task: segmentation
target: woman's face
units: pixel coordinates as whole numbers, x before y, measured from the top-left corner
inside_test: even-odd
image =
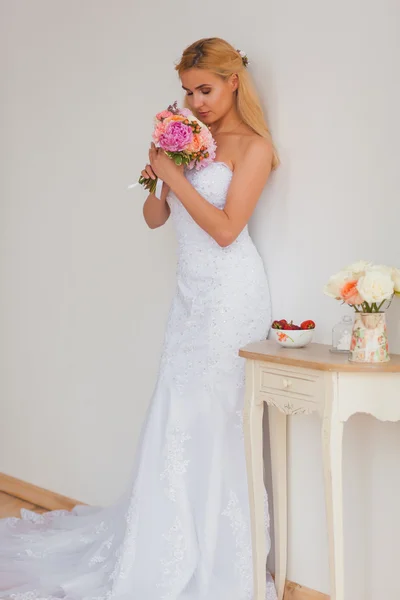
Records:
[[[234,93],[237,88],[237,76],[233,75],[228,80],[224,80],[220,77],[210,71],[203,69],[192,68],[182,73],[181,78],[182,86],[186,93],[187,99],[187,106],[200,120],[209,125],[221,119],[232,107],[234,103]]]

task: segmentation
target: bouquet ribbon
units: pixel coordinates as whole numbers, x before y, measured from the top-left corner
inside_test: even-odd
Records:
[[[156,188],[153,194],[159,199],[161,199],[161,194],[163,182],[164,181],[159,178],[157,179]],[[142,185],[138,182],[137,182],[129,185],[127,189],[132,189],[139,185]]]

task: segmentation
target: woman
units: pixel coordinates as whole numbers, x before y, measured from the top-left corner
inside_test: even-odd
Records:
[[[158,378],[142,432],[131,484],[116,504],[106,508],[78,506],[71,511],[54,511],[41,515],[22,510],[22,518],[0,520],[0,597],[21,600],[64,598],[79,600],[116,598],[120,600],[253,600],[252,565],[249,508],[241,418],[244,394],[244,361],[237,356],[240,346],[266,337],[271,322],[269,290],[262,262],[248,234],[247,224],[271,171],[278,163],[258,100],[246,70],[247,58],[222,39],[209,37],[187,47],[177,68],[186,96],[186,104],[211,130],[217,143],[218,160],[199,171],[189,171],[177,165],[152,145],[143,176],[159,176],[164,182],[160,200],[151,193],[144,204],[144,218],[151,228],[160,227],[172,215],[178,238],[177,287],[169,315]],[[266,600],[276,600],[275,589],[269,575]],[[266,501],[266,534],[269,549],[268,506]]]

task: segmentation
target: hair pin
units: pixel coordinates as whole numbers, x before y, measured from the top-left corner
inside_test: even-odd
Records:
[[[242,59],[243,64],[246,68],[248,66],[249,62],[246,52],[245,52],[241,50],[237,49],[237,51],[241,57]]]

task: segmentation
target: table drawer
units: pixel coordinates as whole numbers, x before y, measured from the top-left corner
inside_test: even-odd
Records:
[[[295,397],[310,401],[317,401],[321,399],[320,395],[323,393],[323,377],[316,373],[298,369],[289,369],[271,366],[261,366],[259,370],[259,391],[273,393],[293,398]]]

